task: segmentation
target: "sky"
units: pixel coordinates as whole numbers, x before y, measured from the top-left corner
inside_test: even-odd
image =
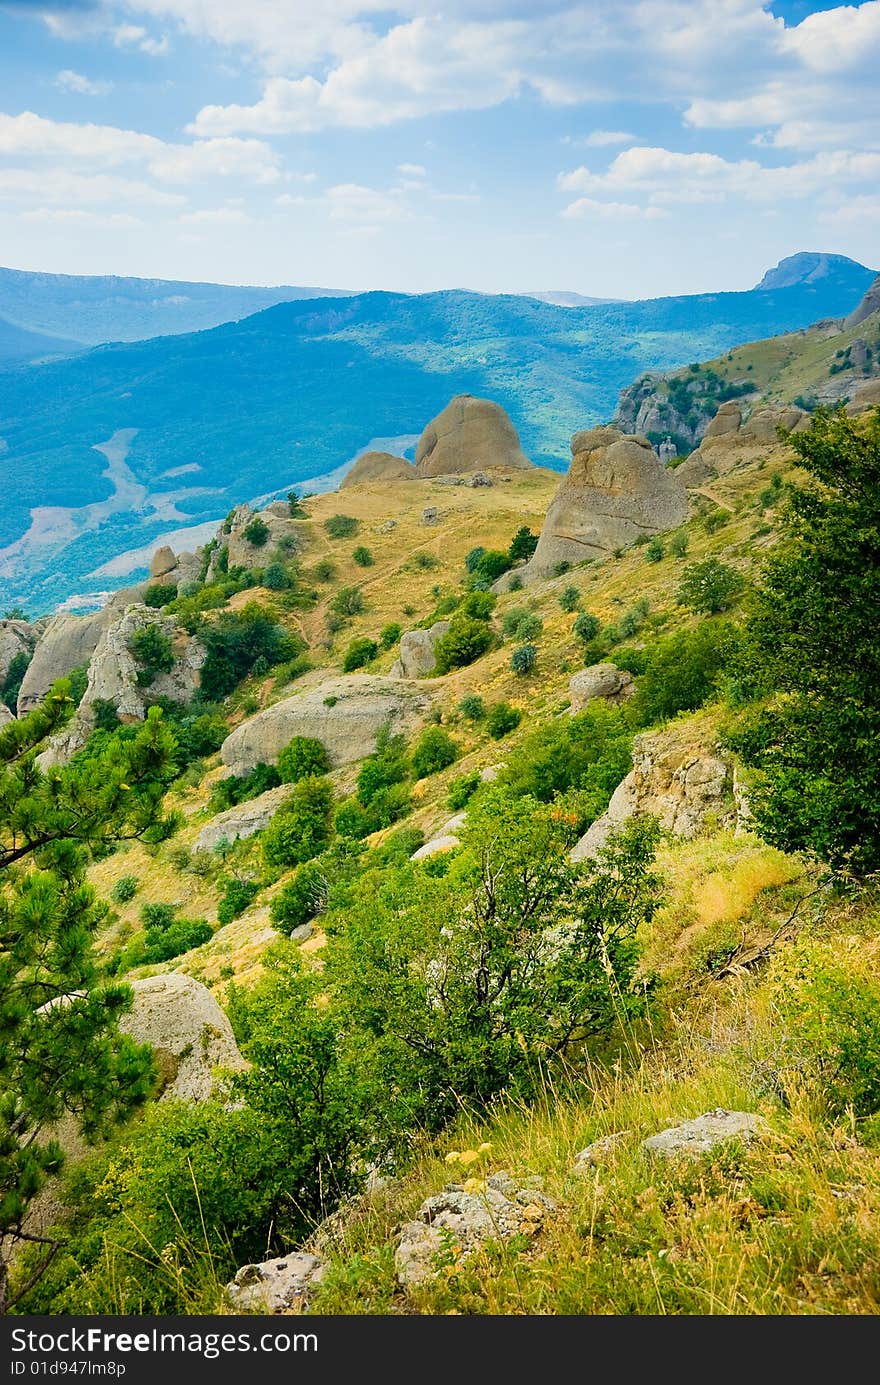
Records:
[[[557,290],[627,298],[751,287],[778,259],[799,250],[831,250],[880,267],[880,0],[850,6],[745,0],[180,0],[0,0],[0,265],[40,271],[409,291],[461,287],[490,292]]]

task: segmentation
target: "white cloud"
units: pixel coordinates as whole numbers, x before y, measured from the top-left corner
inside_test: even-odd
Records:
[[[113,82],[105,80],[94,80],[71,69],[64,69],[57,74],[54,84],[60,89],[78,94],[93,96],[105,96],[113,90]]]
[[[604,202],[588,197],[583,197],[565,207],[561,214],[566,219],[641,219],[654,220],[666,217],[670,213],[659,207],[651,205],[644,207],[640,204],[617,202]]]
[[[402,163],[397,166],[397,171],[405,177],[412,179],[425,179],[427,176],[427,171],[425,167],[421,165],[412,163]]]
[[[387,192],[353,183],[331,186],[323,196],[331,220],[353,223],[374,225],[411,219],[412,212],[401,194],[392,190]]]
[[[40,224],[99,227],[107,227],[119,229],[130,229],[144,225],[142,219],[127,213],[97,213],[80,209],[38,208],[21,213],[21,220],[35,224]]]
[[[233,225],[246,224],[252,220],[247,213],[239,207],[221,207],[223,208],[203,209],[181,214],[178,219],[181,223],[188,226]]]
[[[112,205],[118,207],[133,204],[173,207],[181,205],[185,200],[182,196],[159,189],[143,181],[105,174],[81,173],[62,168],[50,167],[37,170],[25,168],[0,168],[0,199],[23,205],[30,203],[75,208],[81,206]]]
[[[170,46],[167,35],[157,38],[151,36],[147,30],[142,26],[130,24],[120,24],[112,31],[112,38],[115,46],[120,48],[135,47],[150,56],[161,57],[168,53]]]
[[[588,147],[604,147],[622,144],[631,144],[636,142],[637,137],[630,133],[623,131],[597,129],[579,141]]]

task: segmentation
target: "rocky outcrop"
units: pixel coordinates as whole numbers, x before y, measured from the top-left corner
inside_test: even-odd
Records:
[[[231,842],[249,837],[264,829],[275,815],[291,792],[291,785],[279,785],[250,800],[235,806],[219,814],[203,827],[193,843],[192,851],[214,851],[223,842]]]
[[[432,705],[431,697],[416,684],[398,679],[360,674],[351,674],[328,680],[315,689],[295,694],[257,714],[233,731],[221,748],[221,758],[233,774],[244,775],[259,762],[275,763],[281,751],[294,736],[315,737],[324,743],[333,764],[342,765],[360,760],[373,751],[379,730],[387,724],[393,733],[411,731],[427,717]]]
[[[458,395],[424,429],[416,449],[416,471],[419,477],[432,477],[446,474],[475,472],[490,466],[525,468],[532,465],[523,452],[515,428],[505,411],[493,401],[468,395]]]
[[[257,1264],[248,1264],[239,1269],[233,1281],[226,1286],[226,1295],[231,1305],[237,1312],[273,1314],[301,1313],[307,1308],[309,1292],[312,1286],[320,1282],[325,1272],[325,1264],[319,1257],[302,1251],[298,1251]]]
[[[369,451],[359,457],[341,482],[340,489],[381,481],[417,480],[415,467],[404,458],[380,451]]]
[[[609,663],[600,663],[591,666],[575,674],[569,682],[570,712],[573,715],[583,710],[592,700],[601,699],[617,704],[629,698],[635,690],[632,675]]]
[[[215,1082],[215,1069],[239,1070],[247,1066],[237,1045],[227,1016],[207,987],[190,977],[176,972],[147,978],[138,978],[130,982],[134,995],[133,1009],[119,1021],[119,1029],[138,1043],[151,1045],[163,1084],[162,1100],[205,1101],[212,1093]]]
[[[611,425],[578,432],[572,439],[572,465],[550,504],[534,556],[525,567],[517,570],[525,585],[553,573],[560,563],[575,564],[605,555],[626,547],[642,537],[667,530],[681,524],[687,513],[687,498],[674,473],[665,469],[646,438],[635,435],[625,435]]]
[[[577,861],[594,857],[608,839],[612,831],[634,815],[651,814],[659,819],[664,829],[682,837],[691,838],[703,830],[710,815],[716,827],[735,826],[737,819],[730,763],[712,748],[693,742],[693,733],[686,722],[661,732],[635,736],[633,750],[633,769],[617,787],[604,814],[593,823],[571,852],[571,859]]]
[[[163,615],[144,606],[135,605],[128,608],[122,616],[111,612],[116,618],[104,628],[89,663],[87,687],[75,716],[38,758],[42,768],[64,763],[84,745],[94,725],[94,706],[97,701],[112,702],[121,721],[144,721],[148,707],[161,698],[185,704],[191,700],[199,685],[201,668],[206,658],[206,648],[197,638],[188,634],[173,617]],[[132,650],[137,634],[151,628],[156,629],[171,642],[175,662],[169,672],[158,672],[148,685],[141,686],[142,667]]]
[[[780,443],[779,430],[801,432],[810,428],[810,415],[795,405],[763,406],[755,409],[744,422],[740,403],[729,401],[721,406],[706,432],[701,444],[677,469],[675,474],[684,486],[691,489],[702,486],[705,482],[727,473],[739,462],[752,460],[760,449]]]
[[[177,557],[170,546],[164,545],[154,552],[150,565],[150,585],[162,584],[168,581],[170,576],[174,572],[178,565]]]
[[[849,330],[858,326],[869,317],[880,311],[880,274],[871,285],[858,305],[848,317],[843,320],[843,331]]]
[[[491,1174],[480,1191],[466,1191],[462,1185],[450,1185],[442,1192],[427,1198],[420,1206],[416,1220],[405,1223],[401,1230],[394,1257],[398,1280],[405,1287],[417,1286],[437,1274],[442,1257],[451,1253],[459,1260],[467,1258],[488,1241],[506,1241],[517,1235],[534,1236],[540,1231],[547,1216],[555,1210],[554,1201],[538,1189],[520,1186],[506,1171]]]
[[[7,725],[15,719],[12,713],[5,703],[0,702],[0,729]]]
[[[449,621],[439,621],[428,629],[418,629],[405,632],[400,639],[398,658],[392,666],[388,676],[396,678],[415,679],[429,677],[433,674],[435,666],[435,647],[439,639],[449,628]]]
[[[30,658],[38,636],[33,626],[25,620],[3,619],[0,623],[0,689],[6,679],[13,662],[20,654]]]
[[[880,379],[874,379],[859,385],[853,392],[849,401],[846,405],[846,413],[850,416],[856,416],[871,408],[880,406]]]
[[[303,546],[303,524],[289,516],[289,506],[273,505],[256,512],[246,503],[235,508],[220,527],[216,536],[216,547],[211,556],[207,574],[208,581],[219,571],[218,565],[221,553],[226,549],[229,569],[239,567],[248,570],[265,567],[280,549],[289,556],[296,555]],[[254,542],[254,531],[248,536],[249,527],[258,520],[257,533],[261,533],[263,525],[268,532],[262,542]]]
[[[649,1153],[667,1158],[698,1157],[710,1153],[718,1146],[732,1140],[748,1144],[768,1132],[768,1125],[762,1117],[756,1113],[716,1109],[663,1131],[644,1140],[641,1147]]]
[[[100,611],[86,616],[57,615],[49,622],[36,646],[33,657],[21,685],[17,706],[19,716],[26,714],[40,704],[56,680],[69,674],[72,669],[88,664],[97,646],[102,632],[117,613],[107,607]]]

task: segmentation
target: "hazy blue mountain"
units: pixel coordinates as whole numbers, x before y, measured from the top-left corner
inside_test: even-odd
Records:
[[[0,316],[19,327],[92,346],[109,341],[135,341],[159,335],[184,334],[239,319],[281,302],[300,299],[347,296],[350,291],[297,286],[251,287],[107,276],[76,276],[36,273],[0,268]]]
[[[51,355],[66,354],[83,349],[81,344],[31,331],[0,317],[0,362],[35,360]]]
[[[542,290],[528,292],[525,296],[562,307],[579,307],[594,306],[611,302],[619,302],[623,300],[604,297],[586,296],[576,292],[563,290]]]
[[[770,290],[798,285],[816,284],[825,279],[846,278],[862,267],[848,257],[824,252],[799,252],[784,258],[774,267],[767,272],[756,286],[757,290]]]
[[[90,575],[116,554],[141,547],[167,531],[223,516],[234,503],[334,471],[375,439],[417,434],[456,392],[491,396],[508,410],[533,461],[563,470],[572,431],[613,416],[619,391],[645,369],[667,369],[719,354],[733,345],[787,331],[851,311],[873,279],[875,272],[845,260],[820,278],[783,288],[565,308],[514,295],[496,297],[457,291],[414,296],[386,293],[286,303],[206,332],[101,347],[63,360],[0,370],[0,468],[7,483],[0,494],[0,609],[16,600],[39,612],[72,594],[119,583]]]

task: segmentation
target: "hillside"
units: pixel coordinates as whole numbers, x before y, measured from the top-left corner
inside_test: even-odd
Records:
[[[15,362],[34,361],[60,355],[66,355],[80,349],[77,343],[46,335],[23,328],[5,319],[0,316],[0,363],[5,364]]]
[[[381,293],[282,304],[212,331],[98,348],[67,361],[0,372],[0,436],[18,483],[0,500],[0,595],[4,604],[21,603],[34,613],[50,610],[63,599],[104,585],[91,574],[116,554],[143,547],[159,534],[216,519],[237,502],[259,495],[284,494],[293,484],[332,473],[370,446],[403,451],[452,394],[467,392],[496,398],[514,419],[527,454],[539,465],[560,468],[570,433],[611,413],[620,388],[644,369],[666,369],[758,337],[800,328],[820,317],[850,312],[874,275],[846,260],[821,278],[777,289],[564,308],[514,296],[491,297],[455,291],[411,297]],[[105,446],[118,457],[109,468]]]
[[[70,347],[108,342],[136,341],[159,335],[183,334],[211,328],[224,322],[238,320],[280,302],[317,297],[344,297],[351,291],[297,286],[257,287],[116,276],[79,276],[23,271],[0,267],[0,317],[24,329],[67,339]]]

